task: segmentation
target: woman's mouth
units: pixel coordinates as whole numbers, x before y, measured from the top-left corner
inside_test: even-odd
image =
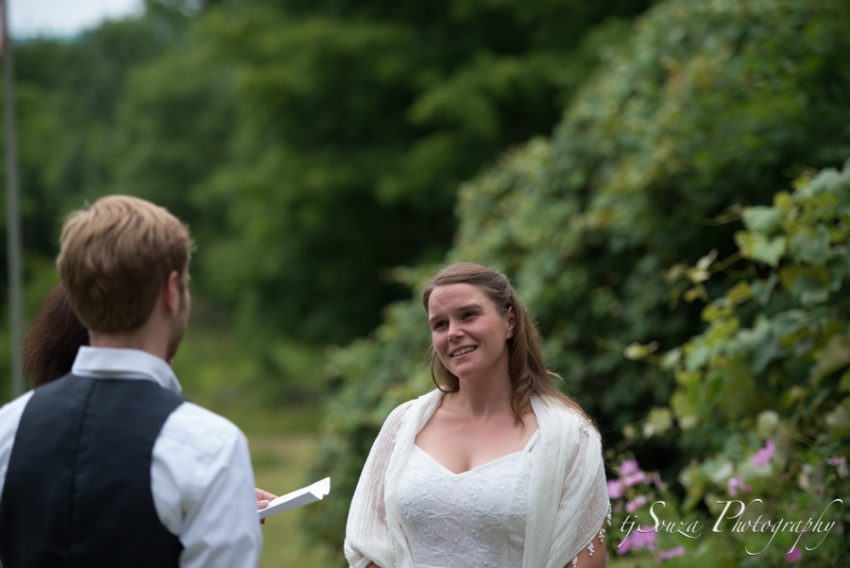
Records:
[[[463,356],[473,351],[478,348],[474,346],[465,346],[454,350],[449,353],[452,358]]]

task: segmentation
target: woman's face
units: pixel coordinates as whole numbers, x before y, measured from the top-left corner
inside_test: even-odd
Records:
[[[434,349],[444,366],[460,379],[478,377],[487,378],[501,374],[507,375],[509,358],[507,340],[513,336],[514,316],[512,309],[503,314],[482,290],[470,284],[449,284],[435,287],[428,301],[428,315]]]

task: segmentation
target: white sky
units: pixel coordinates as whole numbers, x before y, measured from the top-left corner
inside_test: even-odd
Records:
[[[105,19],[116,19],[141,12],[143,0],[6,0],[8,8],[10,31],[13,38],[21,38],[37,36],[67,36],[96,25]]]

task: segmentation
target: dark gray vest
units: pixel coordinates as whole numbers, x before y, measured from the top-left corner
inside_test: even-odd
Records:
[[[153,446],[166,419],[183,402],[179,396],[148,380],[95,379],[69,375],[35,390],[23,413],[14,442],[0,502],[0,557],[4,568],[141,568],[178,566],[181,546],[178,538],[167,531],[157,516],[152,495],[150,474]]]

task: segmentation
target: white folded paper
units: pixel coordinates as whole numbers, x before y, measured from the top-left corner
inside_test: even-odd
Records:
[[[258,515],[260,519],[264,519],[282,512],[322,500],[330,491],[330,477],[325,478],[310,485],[278,497],[269,502],[267,506],[262,509],[258,509]]]

